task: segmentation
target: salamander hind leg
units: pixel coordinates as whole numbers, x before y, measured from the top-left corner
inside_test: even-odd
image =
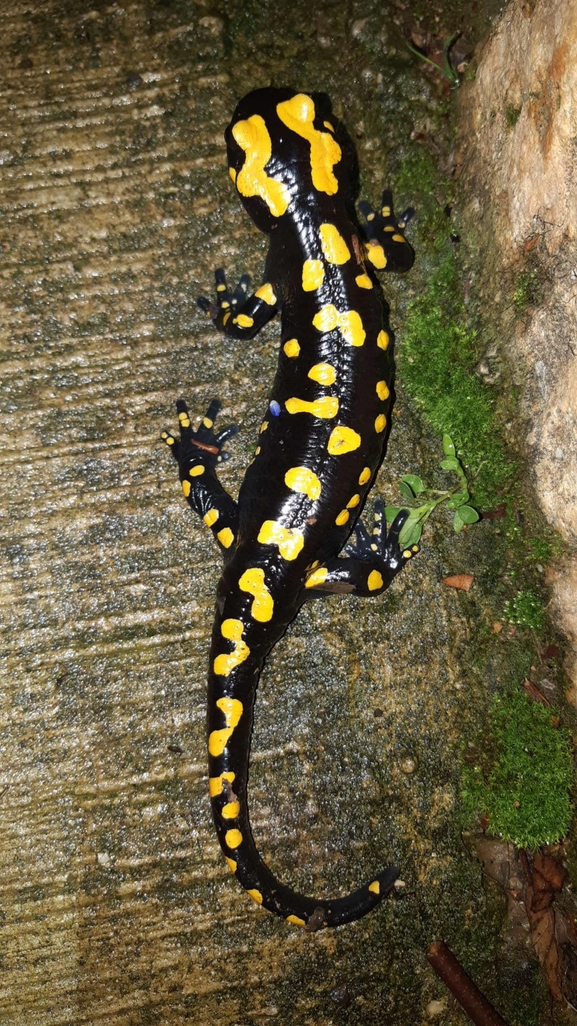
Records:
[[[404,235],[404,229],[414,214],[414,210],[411,206],[398,217],[394,215],[392,194],[390,190],[385,190],[382,195],[380,212],[375,211],[371,205],[364,201],[359,204],[359,210],[365,220],[364,230],[366,256],[374,269],[381,271],[407,271],[412,267],[414,260],[414,251]]]
[[[238,506],[219,482],[215,472],[217,466],[230,457],[223,447],[226,441],[239,431],[236,425],[230,425],[219,432],[214,433],[214,423],[221,404],[217,399],[212,400],[196,431],[192,426],[186,402],[180,398],[176,404],[180,429],[180,438],[165,430],[160,436],[169,447],[179,466],[179,474],[184,496],[191,507],[211,529],[218,544],[225,551],[230,549],[236,538],[238,522]]]
[[[383,501],[378,499],[375,503],[374,526],[371,534],[359,519],[355,527],[356,541],[348,543],[344,550],[345,558],[336,558],[313,570],[304,584],[311,595],[322,593],[350,593],[360,596],[378,595],[387,588],[406,564],[420,550],[418,545],[401,548],[399,541],[400,532],[409,515],[407,510],[401,510],[387,531]]]

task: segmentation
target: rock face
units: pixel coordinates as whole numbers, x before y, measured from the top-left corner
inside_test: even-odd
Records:
[[[462,91],[463,164],[461,178],[466,198],[465,225],[482,255],[477,294],[492,310],[493,328],[502,341],[520,395],[526,424],[526,448],[537,497],[547,518],[573,551],[577,542],[577,4],[561,0],[513,0],[481,53],[475,80]],[[573,702],[577,699],[577,558],[570,556],[551,576],[554,602],[562,628],[574,645],[568,668],[573,681]]]

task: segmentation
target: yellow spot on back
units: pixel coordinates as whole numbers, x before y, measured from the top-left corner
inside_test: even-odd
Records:
[[[203,517],[204,522],[210,527],[218,520],[219,514],[216,509],[210,509]]]
[[[221,634],[228,640],[233,641],[235,647],[232,653],[218,655],[214,661],[214,671],[216,675],[229,676],[233,669],[244,661],[250,653],[250,649],[242,639],[243,625],[241,621],[236,619],[225,619],[221,626]]]
[[[385,381],[378,381],[376,387],[376,391],[379,398],[384,401],[389,397],[390,391]]]
[[[261,299],[269,305],[273,306],[277,303],[277,298],[270,283],[265,283],[254,294],[256,298]]]
[[[392,237],[393,241],[398,242],[405,243],[406,241],[403,235],[399,234],[400,233],[396,233],[392,235]]]
[[[184,480],[183,482],[182,480],[182,490],[185,497],[186,497],[187,499],[191,492],[191,484],[188,480]]]
[[[272,597],[267,587],[264,582],[264,572],[261,568],[255,567],[246,570],[239,579],[239,588],[244,591],[252,595],[254,599],[251,608],[251,616],[256,620],[260,622],[268,622],[272,619],[274,605]]]
[[[320,585],[325,581],[328,575],[328,569],[325,567],[320,567],[309,574],[305,582],[305,588],[311,588]]]
[[[221,816],[226,819],[233,819],[237,818],[240,812],[240,804],[237,800],[232,802],[229,802],[224,805],[221,811]]]
[[[337,326],[338,320],[338,313],[336,307],[332,304],[328,304],[318,311],[313,318],[312,324],[319,332],[326,332],[334,330]]]
[[[336,378],[336,372],[334,367],[328,363],[319,363],[310,368],[308,373],[308,377],[322,385],[329,386],[335,382]]]
[[[258,537],[258,541],[263,544],[277,544],[282,557],[288,561],[296,559],[303,547],[304,543],[304,537],[301,531],[296,528],[287,528],[275,521],[267,520],[262,525]]]
[[[286,212],[290,199],[290,192],[283,183],[267,175],[264,169],[272,154],[272,144],[264,119],[259,115],[255,115],[234,125],[232,132],[234,139],[245,152],[245,163],[236,178],[236,186],[240,194],[246,197],[259,196],[267,205],[274,217],[279,217]]]
[[[231,167],[229,167],[229,175],[232,179],[233,183],[236,182],[237,173],[235,168]]]
[[[342,526],[348,522],[350,515],[348,510],[344,508],[338,515],[335,519],[335,525]]]
[[[216,797],[224,792],[224,780],[231,784],[234,780],[236,775],[233,771],[226,771],[217,776],[209,778],[209,794],[211,798]]]
[[[226,727],[219,730],[212,731],[209,737],[208,748],[210,756],[215,757],[221,756],[229,739],[240,720],[243,710],[242,702],[232,698],[224,697],[217,700],[216,705],[224,714]],[[223,627],[225,623],[232,621],[224,621]],[[222,779],[226,779],[225,774]]]
[[[225,835],[225,842],[228,848],[233,850],[237,848],[241,845],[243,839],[240,830],[234,828],[227,831]]]
[[[313,291],[320,287],[324,279],[324,267],[321,260],[313,259],[308,259],[303,263],[302,276],[302,286],[304,291]]]
[[[253,318],[247,315],[241,313],[237,317],[233,318],[233,323],[237,324],[241,327],[245,328],[249,328],[253,326],[254,322]]]
[[[339,401],[337,397],[323,396],[315,400],[308,401],[293,397],[289,399],[285,402],[285,406],[289,414],[305,413],[309,413],[316,417],[323,419],[331,419],[337,415],[339,407]]]
[[[305,928],[306,924],[305,920],[293,914],[286,917],[286,921],[291,923],[291,924],[299,926]]]
[[[300,352],[300,345],[296,339],[292,339],[283,344],[283,349],[286,356],[290,358],[294,358],[298,356]]]
[[[367,274],[361,274],[356,277],[355,281],[358,287],[366,289],[373,289],[373,284],[370,278]]]
[[[230,528],[227,527],[222,529],[218,532],[216,536],[218,540],[225,548],[229,548],[232,544],[234,540],[234,534]]]
[[[279,103],[276,109],[280,120],[290,129],[310,143],[310,153],[312,181],[315,188],[332,196],[338,191],[338,182],[332,169],[342,158],[341,148],[331,134],[319,130],[314,127],[315,108],[313,100],[305,94],[297,94],[289,100]]]
[[[375,429],[377,433],[381,433],[385,429],[387,421],[385,414],[380,414],[375,421]]]
[[[347,504],[347,508],[350,509],[355,508],[359,504],[360,500],[360,495],[356,492],[351,498]]]
[[[322,223],[319,228],[322,251],[328,263],[335,265],[341,265],[347,262],[351,256],[350,250],[335,225],[331,223]]]
[[[320,497],[321,491],[321,482],[317,475],[312,471],[305,467],[300,466],[289,469],[285,475],[285,484],[293,491],[305,494],[312,500],[316,500]]]
[[[376,269],[381,270],[385,268],[387,264],[386,256],[383,248],[380,244],[371,242],[366,242],[366,253],[368,259]]]
[[[366,336],[360,315],[355,310],[350,310],[339,313],[338,318],[338,325],[341,332],[346,341],[356,347],[362,346],[365,340]]]
[[[327,448],[330,455],[338,456],[355,450],[361,445],[361,437],[357,432],[352,429],[342,425],[338,425],[332,431],[327,444]]]
[[[226,325],[231,316],[231,312],[229,310],[223,317],[223,326]]]
[[[205,467],[200,464],[192,467],[189,471],[189,476],[194,477],[202,475],[205,471]]]
[[[368,890],[376,894],[380,894],[380,884],[378,880],[375,881],[374,881],[368,886]]]
[[[367,582],[367,586],[370,591],[379,590],[383,585],[383,578],[380,572],[374,569],[369,575]]]
[[[390,340],[390,336],[385,330],[381,330],[377,337],[377,343],[378,347],[384,350],[388,348]]]
[[[253,899],[257,904],[262,905],[263,901],[263,896],[261,892],[257,889],[249,889],[247,892]]]
[[[361,473],[358,480],[358,485],[364,485],[370,480],[371,476],[371,468],[365,467]]]
[[[261,425],[259,434],[260,433],[262,433],[268,429],[268,421],[265,420]]]
[[[237,862],[233,859],[226,856],[225,855],[225,860],[227,863],[232,872],[235,873],[237,869]]]

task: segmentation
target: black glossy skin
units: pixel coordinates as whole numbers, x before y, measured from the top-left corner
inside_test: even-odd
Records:
[[[230,167],[242,202],[256,224],[271,235],[263,288],[248,297],[246,277],[230,294],[222,271],[217,271],[217,303],[198,300],[223,332],[247,341],[280,309],[281,348],[278,368],[256,455],[243,480],[237,504],[222,490],[214,469],[225,456],[223,444],[236,428],[214,434],[213,423],[220,404],[215,400],[197,431],[192,430],[185,402],[179,399],[180,440],[167,433],[163,435],[178,460],[184,493],[193,509],[209,523],[225,557],[218,589],[208,684],[209,771],[213,812],[219,840],[231,869],[252,897],[270,911],[310,930],[346,923],[365,914],[390,891],[398,872],[395,866],[384,870],[359,891],[331,901],[303,897],[278,882],[259,857],[250,830],[246,795],[252,714],[257,682],[264,660],[308,596],[332,592],[379,595],[417,549],[401,551],[397,539],[406,514],[401,514],[386,534],[382,502],[375,505],[375,527],[370,535],[357,518],[383,456],[387,433],[393,366],[386,313],[367,253],[367,245],[375,263],[392,270],[407,270],[414,256],[392,211],[390,194],[384,193],[382,214],[360,205],[367,219],[364,242],[347,212],[348,184],[343,152],[334,135],[334,120],[319,111],[318,100],[287,90],[263,89],[242,99],[226,132]],[[292,399],[318,404],[304,410]],[[345,546],[354,527],[357,544]],[[324,308],[324,320],[312,323]]]

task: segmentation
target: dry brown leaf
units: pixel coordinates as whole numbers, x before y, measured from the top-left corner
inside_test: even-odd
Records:
[[[447,586],[456,589],[468,592],[470,589],[474,580],[473,575],[467,574],[458,574],[443,578],[443,583]]]

